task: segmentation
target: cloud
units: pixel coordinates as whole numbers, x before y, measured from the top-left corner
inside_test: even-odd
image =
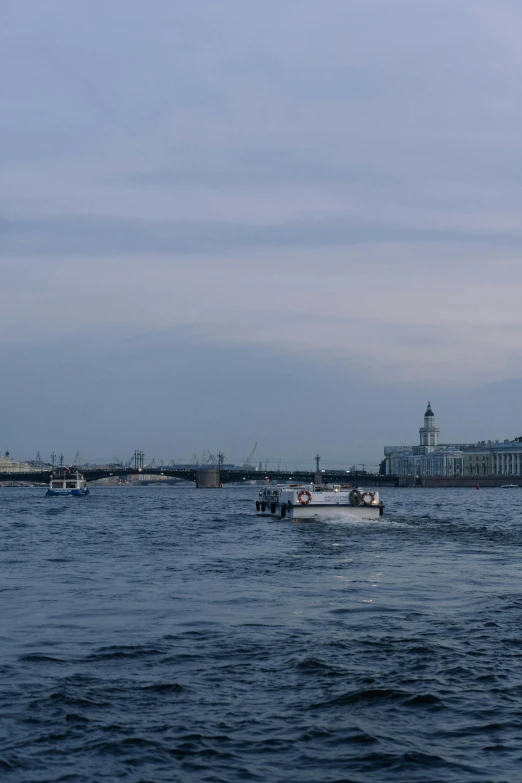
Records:
[[[208,341],[184,329],[141,332],[103,328],[84,337],[65,329],[60,336],[50,337],[43,328],[39,344],[22,341],[0,345],[0,357],[5,379],[0,389],[0,402],[5,414],[0,448],[22,457],[34,457],[38,449],[46,459],[53,449],[71,462],[78,450],[86,460],[128,459],[136,448],[144,448],[147,458],[189,460],[194,452],[223,450],[230,460],[241,462],[257,440],[259,459],[312,468],[315,454],[321,452],[324,466],[348,466],[355,462],[375,467],[382,457],[382,446],[416,442],[429,393],[444,442],[511,437],[521,434],[512,413],[517,408],[522,382],[518,380],[476,386],[457,396],[452,388],[434,390],[432,384],[401,384],[391,376],[385,383],[376,383],[366,365],[355,358],[348,362],[333,361],[326,353],[321,356],[291,353],[280,348]]]
[[[272,352],[325,370],[343,364],[358,368],[375,390],[390,382],[424,393],[426,385],[456,392],[522,373],[520,343],[522,152],[518,129],[522,120],[516,3],[385,0],[293,0],[255,4],[234,0],[200,4],[94,0],[87,4],[30,1],[4,5],[0,37],[0,77],[4,96],[0,143],[0,205],[0,341],[43,346],[67,329],[85,341],[102,329],[127,334],[181,330],[217,351]]]
[[[519,304],[519,288],[522,271],[516,259],[503,266],[510,273],[511,287],[490,273],[489,263],[477,263],[473,258],[449,271],[449,258],[439,267],[434,257],[432,267],[420,275],[416,261],[390,263],[379,258],[379,246],[375,246],[372,260],[340,247],[325,265],[314,248],[284,254],[259,251],[256,264],[246,263],[240,254],[235,257],[182,256],[178,259],[119,257],[108,262],[94,258],[67,258],[45,262],[27,259],[2,265],[4,285],[0,293],[0,323],[3,342],[24,339],[30,341],[61,334],[65,328],[81,335],[101,329],[148,330],[182,328],[208,342],[277,348],[312,360],[328,357],[331,362],[358,362],[376,382],[430,383],[439,387],[460,387],[501,377],[512,377],[522,370],[519,346],[522,326]],[[393,252],[400,258],[403,248],[396,246]]]
[[[0,253],[5,257],[39,256],[43,258],[73,255],[77,257],[110,257],[124,253],[130,256],[200,254],[219,256],[229,251],[280,248],[333,248],[344,245],[347,249],[355,245],[409,243],[412,247],[432,242],[476,245],[481,239],[495,249],[522,245],[522,231],[510,226],[510,231],[481,226],[474,231],[469,228],[448,227],[438,231],[432,228],[394,225],[391,220],[368,222],[351,218],[295,220],[262,225],[244,222],[234,223],[222,220],[200,222],[184,221],[145,221],[93,216],[63,217],[21,220],[4,219],[0,223]]]

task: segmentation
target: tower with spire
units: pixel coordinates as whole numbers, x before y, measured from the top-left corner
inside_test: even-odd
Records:
[[[420,428],[419,432],[420,436],[420,445],[426,447],[435,447],[439,445],[440,439],[440,430],[435,425],[435,420],[430,401],[429,400],[426,412],[424,416],[424,426]]]

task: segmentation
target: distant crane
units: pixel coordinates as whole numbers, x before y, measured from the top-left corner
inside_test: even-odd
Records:
[[[252,466],[253,464],[253,460],[256,450],[257,450],[258,442],[256,442],[254,446],[254,447],[249,455],[246,459],[244,465],[241,467],[247,468]]]

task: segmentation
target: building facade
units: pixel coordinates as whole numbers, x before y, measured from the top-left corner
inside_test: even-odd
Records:
[[[386,456],[386,473],[401,476],[444,476],[457,477],[463,475],[463,463],[464,455],[463,451],[451,445],[443,445],[428,453],[416,453],[416,447],[405,447]]]
[[[464,450],[468,444],[440,444],[440,430],[435,424],[435,417],[430,402],[428,402],[423,425],[419,430],[419,446],[385,447],[384,451],[386,462],[386,473],[402,476],[442,476],[457,477],[463,475],[464,467]]]
[[[27,463],[14,460],[10,457],[9,452],[7,452],[4,455],[0,456],[0,473],[19,473],[30,472],[34,469]]]
[[[467,449],[464,457],[463,476],[522,476],[522,438],[516,438],[512,440],[483,442]]]
[[[440,476],[451,477],[522,476],[522,437],[501,441],[484,441],[474,444],[440,444],[440,430],[435,425],[435,417],[429,401],[422,425],[419,431],[420,442],[418,446],[385,447],[386,473],[402,476]]]

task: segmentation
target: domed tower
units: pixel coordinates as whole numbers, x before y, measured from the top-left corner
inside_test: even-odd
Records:
[[[439,445],[440,439],[440,430],[435,425],[435,421],[434,414],[431,407],[431,404],[428,400],[428,404],[426,412],[424,416],[424,426],[420,428],[419,432],[420,436],[420,446],[429,446],[434,447]]]

